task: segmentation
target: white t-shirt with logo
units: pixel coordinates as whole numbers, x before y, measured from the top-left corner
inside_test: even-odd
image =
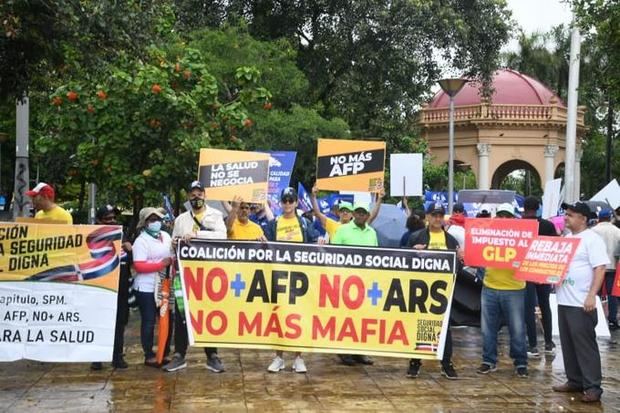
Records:
[[[578,307],[582,307],[592,284],[593,278],[593,268],[600,266],[605,266],[610,262],[607,256],[605,243],[600,236],[590,229],[587,229],[575,235],[571,234],[566,235],[567,238],[575,237],[581,239],[580,243],[574,256],[568,268],[567,274],[564,280],[556,289],[557,301],[559,305]]]
[[[132,250],[134,261],[159,262],[173,255],[171,251],[171,238],[169,234],[162,230],[159,239],[155,238],[143,231],[134,242]],[[158,272],[152,272],[150,273],[136,273],[134,280],[133,288],[137,291],[144,292],[154,292],[156,283],[155,279],[158,275]]]

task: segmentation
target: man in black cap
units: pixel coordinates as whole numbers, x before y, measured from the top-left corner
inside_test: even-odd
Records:
[[[550,284],[541,284],[530,282],[526,282],[525,313],[525,318],[528,340],[528,355],[534,357],[540,356],[537,346],[537,339],[535,309],[537,301],[541,312],[543,329],[545,342],[545,353],[554,354],[555,345],[552,339],[552,316],[549,301],[549,297],[552,288]],[[555,226],[549,221],[545,219],[537,217],[537,212],[540,207],[540,202],[535,196],[527,196],[524,201],[524,211],[522,217],[525,219],[536,219],[539,223],[538,235],[547,236],[557,236]]]
[[[180,240],[187,241],[192,238],[213,239],[227,239],[227,232],[222,213],[218,210],[210,207],[206,204],[204,187],[201,182],[196,180],[191,183],[188,189],[188,200],[192,208],[181,214],[175,219],[172,237],[174,248]],[[164,371],[173,372],[187,367],[185,356],[189,345],[186,322],[183,309],[183,297],[178,288],[175,288],[175,303],[174,330],[175,352],[171,361],[162,367]],[[206,368],[213,372],[218,373],[225,371],[224,366],[217,353],[217,348],[205,347],[205,353],[207,357]]]
[[[459,254],[458,260],[460,265],[461,254],[460,256],[459,243],[455,238],[443,229],[445,210],[440,204],[428,206],[427,215],[428,227],[412,234],[408,243],[408,247],[420,250],[456,250]],[[451,361],[452,353],[452,340],[450,328],[448,325],[443,356],[441,363],[441,374],[451,380],[457,379],[458,376]],[[414,378],[418,376],[421,365],[420,359],[410,359],[409,366],[407,372],[407,377]]]
[[[132,244],[123,237],[120,258],[119,284],[117,295],[117,309],[113,352],[112,367],[118,369],[125,369],[129,366],[124,359],[123,348],[124,350],[124,333],[129,317],[129,284],[131,276],[130,268],[131,264],[131,260]],[[116,217],[118,213],[118,209],[108,204],[99,208],[96,212],[95,219],[97,225],[117,225]],[[101,370],[103,366],[101,362],[94,362],[90,364],[92,370]]]
[[[561,385],[553,386],[553,390],[559,392],[583,392],[582,402],[598,402],[603,391],[601,387],[602,376],[600,355],[596,339],[595,327],[597,323],[596,296],[604,280],[605,268],[609,262],[604,242],[600,236],[586,226],[591,212],[587,204],[578,201],[574,204],[562,204],[562,208],[566,211],[566,227],[570,232],[566,237],[580,239],[580,243],[569,265],[566,276],[560,285],[556,287],[558,306],[558,321],[563,358],[567,382]]]

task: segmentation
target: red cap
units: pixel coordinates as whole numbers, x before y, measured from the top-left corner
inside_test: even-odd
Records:
[[[26,196],[33,197],[38,196],[36,195],[41,195],[52,200],[55,198],[55,192],[53,188],[49,185],[43,182],[39,182],[32,190],[26,191]]]

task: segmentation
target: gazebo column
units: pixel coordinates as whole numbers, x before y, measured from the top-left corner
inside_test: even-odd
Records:
[[[555,157],[559,149],[559,145],[544,145],[545,171],[545,182],[541,183],[544,189],[545,183],[554,179],[554,175]]]
[[[576,150],[575,157],[575,162],[574,185],[574,200],[580,200],[580,195],[581,163],[581,159],[584,151],[580,148]]]
[[[490,189],[489,178],[489,158],[491,147],[491,145],[486,143],[478,143],[477,146],[479,166],[478,177],[478,188],[483,190]]]

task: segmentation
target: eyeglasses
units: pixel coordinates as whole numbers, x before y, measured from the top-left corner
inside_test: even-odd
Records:
[[[282,198],[281,203],[286,204],[291,204],[295,203],[295,200],[290,198],[285,198],[287,199],[283,199]]]
[[[351,211],[347,209],[341,209],[338,211],[342,214],[343,213],[349,213],[350,215]]]

